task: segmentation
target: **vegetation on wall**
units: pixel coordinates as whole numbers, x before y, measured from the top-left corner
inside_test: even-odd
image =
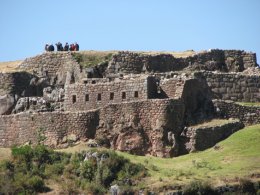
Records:
[[[72,54],[75,59],[81,66],[86,68],[88,67],[92,67],[100,64],[101,63],[106,63],[112,59],[113,54],[117,53],[112,51],[110,52],[105,52],[89,51],[85,51],[83,52],[76,52],[72,53]]]

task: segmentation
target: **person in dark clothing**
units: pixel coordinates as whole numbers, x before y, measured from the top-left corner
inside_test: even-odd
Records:
[[[78,46],[77,42],[75,42],[75,51],[79,51],[79,44]]]
[[[69,45],[66,41],[66,43],[63,50],[66,51],[70,50],[69,49]]]
[[[49,51],[54,51],[55,50],[53,45],[51,45],[53,44],[49,45],[48,50]]]
[[[49,45],[47,44],[45,44],[45,50],[47,53]]]
[[[58,42],[57,44],[56,42],[57,50],[58,51],[63,51],[62,43]]]

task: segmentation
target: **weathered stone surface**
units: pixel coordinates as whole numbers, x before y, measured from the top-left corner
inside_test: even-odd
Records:
[[[70,142],[76,142],[82,140],[94,139],[97,144],[119,150],[141,155],[149,154],[162,157],[171,157],[186,153],[192,150],[200,150],[211,146],[223,139],[242,126],[239,122],[227,127],[201,128],[194,129],[186,126],[193,125],[214,117],[232,117],[240,118],[244,124],[260,123],[258,108],[245,108],[231,103],[214,102],[217,113],[215,116],[212,97],[226,100],[260,102],[260,75],[255,72],[256,62],[255,54],[237,50],[211,50],[206,52],[197,53],[193,56],[182,58],[176,58],[169,54],[161,54],[151,55],[134,52],[119,52],[113,56],[111,61],[107,64],[99,64],[101,72],[93,70],[83,70],[73,57],[71,52],[48,52],[25,60],[19,67],[23,70],[32,72],[0,73],[0,114],[10,114],[14,107],[13,114],[0,116],[0,146],[8,147],[17,144],[31,143],[35,144],[39,142],[39,138],[45,138],[42,142],[53,147],[65,147]],[[190,75],[191,70],[228,71],[244,72],[240,74],[234,73],[198,72]],[[188,72],[171,72],[184,69]]]
[[[11,112],[15,104],[15,98],[12,96],[8,94],[6,95],[0,96],[0,115],[12,113]]]
[[[242,73],[218,73],[205,71],[203,72],[198,72],[194,73],[194,77],[198,79],[204,80],[208,83],[210,90],[211,88],[213,98],[217,99],[230,100],[244,102],[260,102],[260,74],[256,75],[250,75]]]
[[[107,74],[111,74],[119,73],[128,74],[132,73],[136,74],[152,72],[162,72],[177,71],[186,68],[190,70],[203,70],[216,71],[214,70],[229,72],[233,71],[236,72],[240,72],[249,67],[256,67],[256,53],[248,53],[244,51],[238,50],[227,50],[211,49],[213,50],[198,53],[192,56],[184,58],[176,58],[169,54],[162,54],[150,55],[142,53],[125,51],[120,52],[114,55],[112,59],[109,63],[107,70]]]
[[[240,129],[241,129],[245,126],[238,120],[230,119],[230,121],[226,124],[217,126],[209,127],[189,127],[186,133],[187,137],[189,138],[189,142],[186,143],[186,149],[191,152],[204,150],[213,146],[220,141],[224,140],[225,139],[232,134]]]
[[[260,122],[260,106],[244,106],[234,103],[236,102],[231,101],[217,100],[218,99],[214,100],[213,101],[215,107],[216,115],[221,118],[237,118],[241,120],[244,124],[248,125],[259,124]]]

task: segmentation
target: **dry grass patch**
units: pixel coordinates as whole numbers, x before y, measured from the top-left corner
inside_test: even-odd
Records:
[[[188,50],[186,51],[179,52],[169,51],[140,51],[136,52],[139,53],[149,55],[153,55],[168,54],[172,55],[177,58],[184,58],[192,56],[198,53],[198,52],[193,51],[195,50]]]
[[[15,72],[19,71],[19,65],[20,65],[22,61],[11,61],[7,62],[0,62],[0,72],[4,73],[9,72]]]
[[[6,160],[10,159],[11,155],[11,149],[9,148],[0,148],[0,162],[2,160]]]
[[[221,126],[227,124],[231,122],[234,122],[238,120],[232,119],[227,120],[225,119],[212,119],[214,120],[203,122],[205,123],[198,124],[190,127],[197,128],[210,127]]]

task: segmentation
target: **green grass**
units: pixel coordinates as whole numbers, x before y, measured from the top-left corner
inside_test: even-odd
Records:
[[[228,182],[229,183],[236,182],[240,178],[250,177],[254,173],[260,174],[260,123],[259,125],[249,126],[235,133],[225,140],[217,144],[218,147],[212,148],[201,152],[188,154],[186,155],[174,158],[161,158],[150,156],[139,156],[128,154],[129,153],[117,152],[117,153],[125,157],[134,163],[141,163],[148,169],[149,176],[145,178],[143,182],[141,182],[139,187],[148,187],[156,189],[163,186],[178,185],[182,185],[194,180],[209,181],[214,185],[223,185]],[[82,143],[76,146],[58,151],[73,153],[87,149],[86,145]]]
[[[238,104],[242,106],[260,106],[260,102],[235,102]]]
[[[163,185],[168,185],[179,184],[181,185],[193,180],[211,181],[213,185],[220,185],[226,183],[227,180],[231,181],[235,178],[246,177],[254,173],[260,173],[260,125],[256,125],[254,126],[248,127],[234,134],[227,139],[218,144],[218,149],[212,148],[202,152],[197,153],[193,153],[175,158],[171,159],[167,159],[155,157],[141,156],[137,156],[125,153],[118,152],[123,156],[135,163],[141,163],[149,170],[150,176],[147,178],[145,183],[152,187],[157,188]]]
[[[97,65],[101,63],[110,61],[112,59],[112,55],[118,52],[112,51],[81,51],[79,52],[73,52],[72,54],[73,56],[80,65],[86,68],[89,67],[91,67]]]

